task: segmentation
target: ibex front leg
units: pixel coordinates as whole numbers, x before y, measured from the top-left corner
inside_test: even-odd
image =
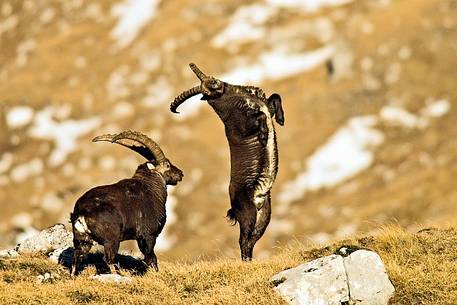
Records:
[[[264,146],[266,146],[268,141],[268,134],[269,132],[267,122],[267,118],[265,113],[261,112],[257,115],[257,124],[259,129],[258,132],[258,139],[260,143]]]
[[[284,117],[284,112],[282,106],[282,102],[281,97],[277,94],[275,93],[270,96],[267,100],[268,108],[270,113],[272,117],[274,116],[276,120],[276,122],[282,126],[284,125],[285,118]]]

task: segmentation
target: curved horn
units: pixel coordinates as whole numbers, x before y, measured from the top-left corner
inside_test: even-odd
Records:
[[[189,66],[191,69],[196,75],[200,80],[200,81],[204,81],[204,79],[208,78],[196,65],[195,63],[190,63]]]
[[[106,141],[119,144],[129,148],[139,153],[148,160],[157,160],[158,164],[166,160],[166,158],[163,152],[160,148],[157,143],[145,135],[139,132],[135,131],[125,131],[116,135],[110,134],[103,135],[95,137],[92,141],[94,142],[101,141]],[[131,140],[141,145],[139,146],[133,145],[129,140]]]
[[[183,102],[189,98],[198,94],[202,93],[202,91],[201,86],[196,86],[192,88],[186,91],[185,91],[175,98],[171,105],[170,106],[170,110],[174,113],[178,113],[177,110],[177,109]]]

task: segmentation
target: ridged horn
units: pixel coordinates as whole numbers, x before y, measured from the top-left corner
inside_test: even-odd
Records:
[[[189,66],[191,69],[196,75],[200,80],[200,81],[204,81],[204,79],[208,78],[196,65],[195,63],[190,63]]]
[[[159,163],[161,163],[167,159],[157,143],[145,135],[139,132],[135,131],[125,131],[118,134],[107,134],[95,137],[91,142],[106,141],[122,145],[131,149],[135,151],[140,154],[148,160],[155,160]],[[141,145],[137,146],[130,143],[129,140],[133,141]]]
[[[177,110],[177,109],[183,102],[189,98],[198,94],[202,93],[202,91],[201,86],[196,86],[184,92],[183,92],[175,98],[171,105],[170,106],[170,110],[174,113],[178,113]]]

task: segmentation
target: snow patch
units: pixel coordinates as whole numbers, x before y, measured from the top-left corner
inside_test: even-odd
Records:
[[[427,120],[412,113],[398,106],[384,106],[380,112],[380,117],[382,121],[390,125],[397,126],[403,126],[409,128],[425,128],[427,125]]]
[[[34,113],[34,112],[33,108],[26,106],[17,106],[12,108],[7,112],[6,119],[7,125],[11,128],[19,128],[24,126],[30,123],[33,117]]]
[[[426,117],[437,118],[441,117],[448,113],[450,111],[451,105],[449,101],[445,99],[440,99],[440,100],[429,102],[421,111],[421,115]]]
[[[13,168],[10,175],[12,180],[15,182],[22,182],[29,178],[30,177],[38,175],[42,173],[44,168],[44,165],[42,160],[38,158],[35,158],[30,161],[17,166]]]
[[[344,5],[349,3],[354,0],[266,0],[267,3],[273,6],[283,8],[293,9],[297,9],[301,10],[305,12],[315,12],[325,7],[338,6]]]
[[[373,149],[381,144],[384,139],[384,135],[373,127],[379,122],[375,116],[352,117],[348,122],[333,135],[329,138],[327,142],[314,153],[307,161],[307,169],[296,177],[293,181],[286,183],[282,188],[278,196],[281,205],[286,206],[292,202],[300,198],[309,191],[314,191],[322,188],[334,186],[356,175],[369,167],[374,160]]]
[[[276,11],[273,7],[260,4],[253,4],[240,7],[233,15],[230,19],[230,23],[222,32],[215,36],[211,42],[214,47],[219,48],[237,46],[241,44],[261,39],[266,36],[266,30],[263,25],[270,17],[276,13]]]
[[[286,53],[284,49],[279,48],[263,54],[262,53],[255,64],[236,68],[220,77],[223,80],[230,83],[236,83],[240,84],[253,83],[257,84],[267,80],[278,80],[292,76],[310,70],[323,63],[331,57],[334,51],[334,47],[330,45],[315,50],[302,53]]]
[[[8,152],[3,154],[2,154],[0,158],[0,174],[2,174],[8,171],[10,168],[13,162],[13,154]]]
[[[142,28],[156,15],[160,0],[126,0],[113,6],[111,12],[112,16],[117,17],[118,21],[111,33],[111,37],[117,41],[117,45],[121,48],[127,47],[136,37]]]
[[[76,120],[56,121],[54,117],[57,113],[58,109],[54,107],[48,106],[36,114],[33,126],[29,130],[29,135],[34,138],[50,140],[54,141],[55,147],[50,156],[48,161],[51,166],[56,166],[61,164],[66,159],[69,154],[75,150],[77,137],[88,133],[98,126],[99,126],[101,122],[100,118],[92,118],[80,120]]]
[[[420,115],[417,115],[408,111],[403,108],[396,106],[389,105],[382,108],[380,112],[380,117],[382,121],[390,125],[397,126],[402,126],[408,128],[417,128],[422,129],[428,126],[430,122],[430,119],[442,117],[450,111],[451,106],[448,100],[443,99],[435,101],[429,101],[419,112]]]
[[[155,82],[147,87],[147,91],[146,95],[142,101],[145,106],[154,107],[162,106],[163,104],[168,103],[173,100],[173,95],[174,91],[168,80],[164,77],[159,77]]]

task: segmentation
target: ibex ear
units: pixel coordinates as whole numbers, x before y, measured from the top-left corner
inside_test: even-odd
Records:
[[[284,125],[284,112],[282,107],[282,103],[280,95],[276,93],[274,93],[267,99],[268,105],[269,111],[270,109],[271,114],[275,116],[276,122],[282,126]]]

